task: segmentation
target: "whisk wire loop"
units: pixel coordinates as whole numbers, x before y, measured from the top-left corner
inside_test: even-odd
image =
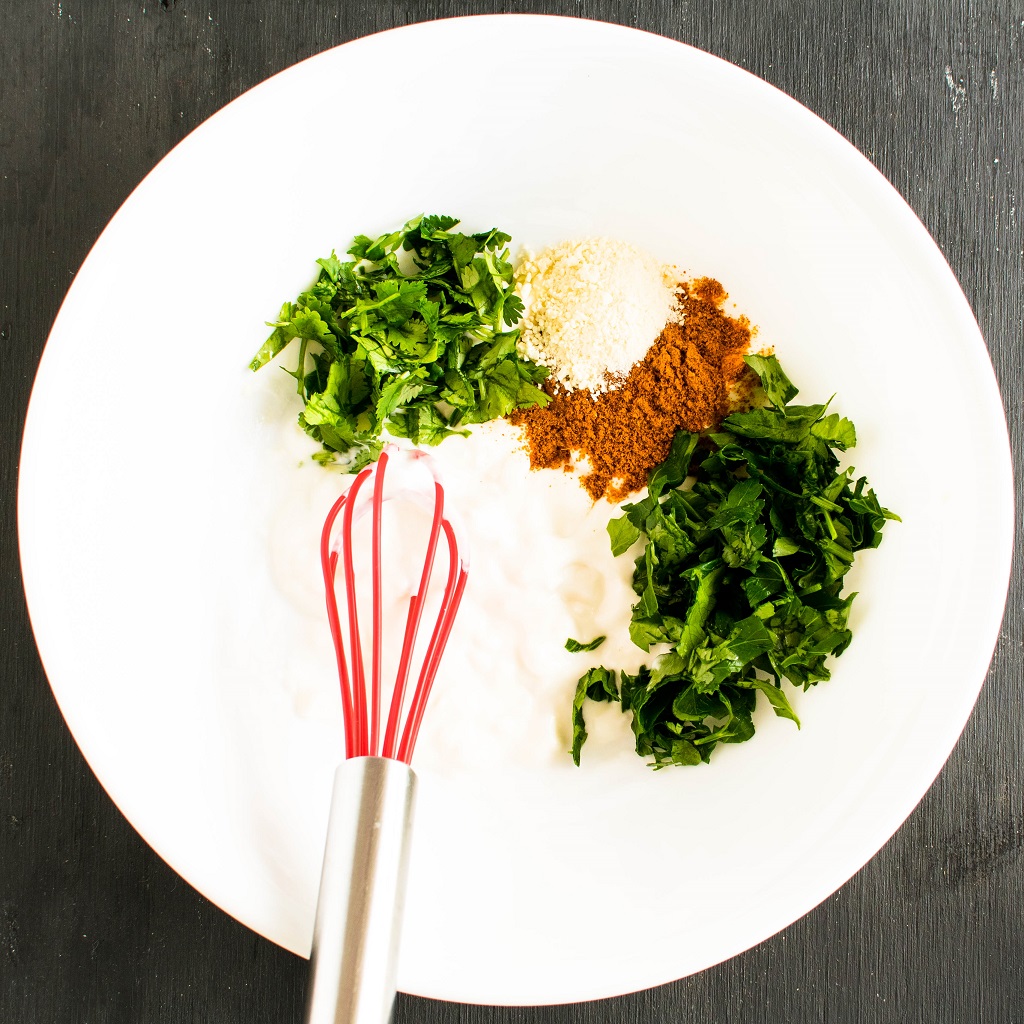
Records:
[[[334,523],[345,504],[347,495],[342,495],[331,509],[325,521],[321,537],[321,560],[326,590],[328,595],[327,604],[328,621],[334,647],[339,677],[344,724],[346,757],[352,757],[355,745],[354,730],[355,720],[350,679],[344,649],[344,643],[337,600],[334,594],[334,586],[339,558],[338,553],[330,549],[330,538]]]
[[[411,704],[409,714],[397,755],[398,760],[409,763],[419,732],[430,691],[460,602],[467,578],[467,571],[460,567],[457,544],[451,524],[446,519],[441,523],[449,546],[449,573],[440,612],[429,642]]]
[[[369,752],[376,754],[379,749],[378,743],[380,716],[381,690],[381,641],[382,619],[381,570],[381,517],[383,501],[384,473],[389,456],[386,451],[380,454],[374,479],[374,488],[372,508],[372,569],[373,621],[371,687],[371,711]]]
[[[396,757],[396,747],[398,740],[399,721],[404,707],[406,689],[410,672],[413,650],[418,632],[424,605],[423,595],[427,593],[435,559],[438,540],[441,532],[444,507],[444,492],[439,482],[434,480],[434,508],[424,563],[417,591],[411,596],[400,659],[396,675],[395,686],[382,752],[385,757]]]
[[[365,675],[356,594],[353,549],[351,542],[354,511],[360,490],[372,474],[372,467],[368,467],[358,475],[352,485],[343,509],[342,536],[348,540],[342,546],[342,554],[349,632],[351,667],[352,706],[354,717],[353,736],[356,748],[350,756],[364,756],[368,753],[366,737],[367,709]]]

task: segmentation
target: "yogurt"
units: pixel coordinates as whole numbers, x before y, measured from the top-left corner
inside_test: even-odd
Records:
[[[445,487],[447,508],[460,518],[469,547],[470,567],[466,591],[430,697],[415,755],[417,767],[440,775],[459,774],[485,765],[532,770],[567,762],[571,739],[571,703],[577,680],[590,666],[600,664],[635,672],[647,656],[628,639],[633,556],[612,557],[606,525],[617,509],[604,501],[593,503],[572,473],[531,469],[518,429],[499,420],[476,428],[469,438],[451,437],[431,451]],[[337,677],[323,609],[322,586],[308,570],[297,576],[294,547],[271,573],[304,623],[305,642],[314,653],[285,685],[293,687],[293,706],[300,716],[327,714],[337,699]],[[388,505],[393,522],[384,531],[384,715],[408,607],[421,568],[426,512],[396,500]],[[279,528],[294,538],[296,520],[326,510],[352,479],[309,462],[300,468],[293,491],[282,495],[278,511]],[[597,755],[602,731],[616,734],[608,740],[630,747],[628,717],[593,704],[594,722],[609,721],[593,733],[586,754]],[[572,654],[563,649],[568,636],[587,642],[600,634],[608,637],[597,651]],[[358,570],[370,537],[368,516],[354,537]],[[443,585],[448,561],[442,542],[433,578],[438,588]],[[433,625],[432,607],[427,608],[421,630],[420,650]],[[301,559],[319,567],[314,542]],[[322,517],[304,531],[316,543]],[[370,594],[368,572],[360,583],[362,600]],[[365,612],[360,619],[367,639],[371,620]]]

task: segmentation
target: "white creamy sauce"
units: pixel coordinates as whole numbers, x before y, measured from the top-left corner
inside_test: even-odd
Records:
[[[613,559],[605,526],[617,509],[604,501],[593,503],[572,473],[531,469],[519,430],[501,421],[479,426],[468,439],[453,436],[431,451],[443,479],[448,507],[461,518],[469,544],[470,568],[466,592],[431,695],[415,757],[418,768],[444,775],[491,767],[531,769],[571,763],[571,703],[577,679],[593,664],[634,671],[649,657],[628,640],[633,552]],[[280,492],[271,533],[271,580],[297,615],[291,631],[299,647],[288,661],[284,681],[293,713],[305,719],[341,720],[336,671],[326,618],[317,545],[326,510],[354,478],[312,463],[312,442],[295,428],[293,416],[283,414],[279,458],[295,467],[290,485]],[[421,569],[425,513],[409,503],[391,502],[389,511],[399,528],[385,530],[385,685],[389,687],[412,593]],[[611,708],[588,704],[591,739],[583,756],[597,758],[602,747],[631,748],[628,717]],[[609,638],[597,651],[571,654],[563,648],[568,636],[586,642],[603,633]],[[354,531],[361,566],[370,537],[368,519]],[[441,546],[434,579],[442,585],[447,572],[447,553]],[[434,623],[428,608],[421,631],[421,647]],[[371,632],[368,612],[360,613],[365,637]],[[369,575],[365,579],[363,598],[369,595]]]

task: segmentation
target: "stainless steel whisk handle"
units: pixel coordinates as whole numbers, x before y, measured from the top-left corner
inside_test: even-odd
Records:
[[[305,1024],[388,1024],[396,991],[396,971],[415,795],[416,777],[409,766],[389,757],[357,757],[345,761],[336,770],[312,944],[311,969]]]

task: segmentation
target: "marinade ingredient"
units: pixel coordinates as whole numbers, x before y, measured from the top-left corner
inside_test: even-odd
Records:
[[[744,403],[757,379],[742,361],[751,341],[751,326],[745,318],[727,316],[722,307],[727,296],[719,282],[705,278],[682,284],[678,300],[684,312],[682,323],[667,323],[653,347],[618,388],[603,393],[561,390],[552,378],[543,385],[551,403],[513,412],[510,421],[522,427],[532,467],[573,470],[576,460],[584,460],[580,481],[592,498],[619,501],[646,485],[649,472],[667,457],[676,430],[702,431],[718,423],[735,407]]]
[[[465,434],[464,426],[499,418],[520,407],[547,404],[549,397],[538,387],[549,371],[519,357],[517,347],[522,305],[512,286],[513,272],[506,249],[511,237],[496,229],[468,236],[452,230],[460,221],[448,216],[418,216],[399,230],[373,239],[359,234],[347,252],[354,260],[343,263],[334,253],[317,261],[321,269],[313,286],[282,306],[273,331],[249,365],[255,372],[295,340],[299,342],[296,368],[290,371],[304,404],[298,423],[324,449],[312,457],[354,472],[376,459],[382,449],[381,430],[419,444],[435,445],[452,434]]]
[[[718,743],[744,742],[754,735],[752,716],[759,691],[779,715],[800,724],[782,688],[782,679],[805,689],[831,676],[825,659],[842,654],[853,638],[846,622],[855,594],[842,595],[843,582],[857,551],[879,546],[885,521],[900,518],[881,506],[863,476],[853,481],[853,469],[840,470],[837,454],[857,443],[853,422],[827,411],[828,403],[805,406],[790,405],[797,392],[773,355],[749,355],[745,361],[759,377],[767,400],[764,406],[726,417],[720,428],[706,435],[680,430],[664,463],[651,474],[646,498],[623,507],[624,515],[608,523],[613,554],[620,555],[643,538],[644,552],[636,561],[632,587],[640,599],[633,607],[629,629],[632,642],[645,651],[656,643],[670,646],[635,674],[592,668],[579,682],[573,704],[573,758],[577,764],[586,733],[582,710],[585,700],[616,701],[631,715],[637,753],[656,767],[707,763]]]
[[[519,351],[528,358],[549,368],[563,390],[585,389],[597,393],[617,387],[635,364],[646,355],[667,322],[680,318],[673,287],[666,279],[666,270],[650,255],[623,241],[607,238],[592,238],[565,242],[545,249],[536,255],[527,254],[515,271],[516,288],[525,305]]]
[[[592,652],[602,645],[607,638],[605,635],[601,635],[588,642],[582,642],[572,638],[567,639],[565,645],[565,649],[571,653]]]

